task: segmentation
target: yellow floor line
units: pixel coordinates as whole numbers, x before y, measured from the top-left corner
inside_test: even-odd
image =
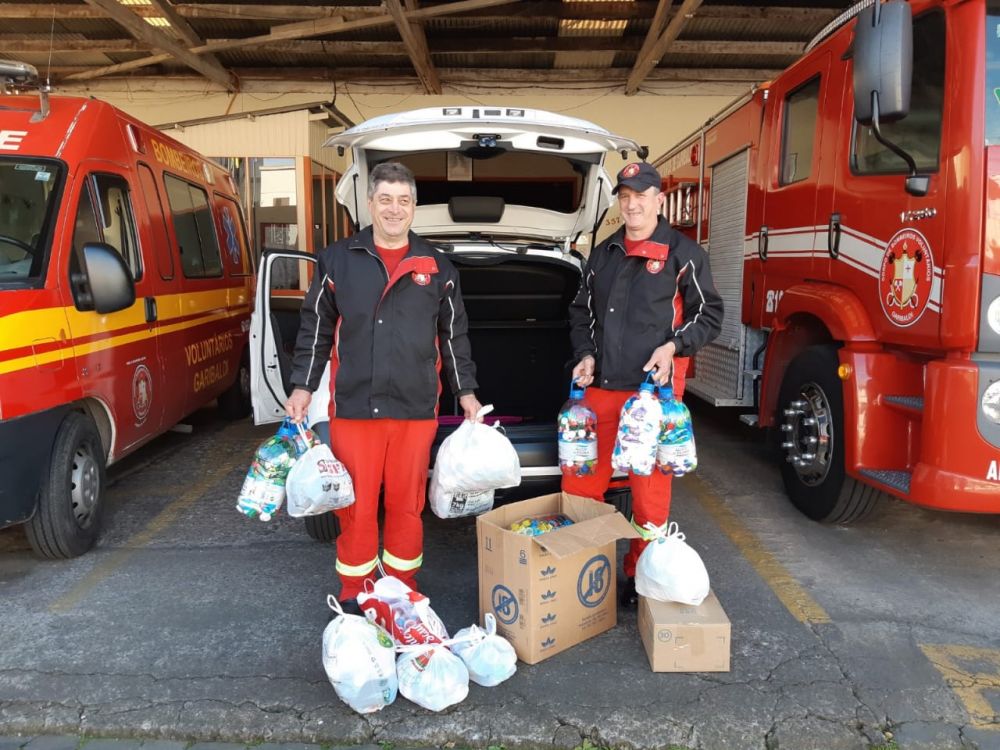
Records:
[[[922,651],[964,705],[972,725],[978,728],[1000,731],[1000,724],[996,723],[997,713],[988,696],[995,696],[1000,690],[1000,650],[960,645],[934,644],[919,644]]]
[[[764,580],[791,614],[801,622],[810,624],[827,623],[831,621],[830,616],[794,578],[709,486],[695,474],[684,478],[685,488],[691,490],[704,509],[708,512]]]
[[[98,564],[78,583],[67,593],[50,605],[49,609],[50,613],[63,613],[72,609],[92,590],[116,571],[139,549],[145,546],[164,530],[176,521],[180,514],[201,498],[204,493],[210,489],[241,463],[247,461],[250,454],[248,450],[246,456],[236,457],[229,461],[207,467],[200,481],[190,486],[175,500],[166,505],[142,530],[129,540],[125,546],[113,552]]]

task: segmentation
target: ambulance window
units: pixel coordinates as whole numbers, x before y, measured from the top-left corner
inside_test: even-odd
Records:
[[[150,223],[160,277],[165,280],[172,280],[174,276],[173,254],[171,248],[166,222],[166,218],[159,192],[151,167],[141,162],[137,165],[143,195],[145,200]]]
[[[223,242],[231,270],[231,275],[242,276],[249,274],[247,244],[246,235],[242,215],[238,204],[233,200],[217,193],[215,194],[222,232]]]
[[[816,130],[820,84],[820,78],[816,77],[789,94],[785,100],[781,158],[780,185],[786,185],[806,179],[810,174],[813,157],[813,149]]]
[[[142,265],[136,230],[134,214],[131,206],[129,189],[127,181],[118,175],[98,174],[93,177],[98,199],[100,222],[104,242],[117,250],[131,271],[134,279],[138,282],[142,277]]]
[[[220,276],[222,272],[221,254],[206,190],[166,173],[164,179],[184,275],[189,278]]]
[[[74,257],[81,260],[83,245],[89,243],[99,243],[103,241],[99,232],[96,215],[91,197],[88,183],[84,183],[82,188],[75,221],[73,240]]]
[[[910,110],[906,117],[896,122],[881,123],[882,134],[908,152],[914,158],[918,170],[923,173],[936,172],[939,167],[945,72],[945,15],[939,11],[931,11],[913,19],[913,59]],[[855,129],[851,168],[856,172],[863,174],[888,174],[909,172],[906,162],[875,139],[870,128],[858,125]]]

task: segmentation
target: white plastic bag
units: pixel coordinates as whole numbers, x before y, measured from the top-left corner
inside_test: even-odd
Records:
[[[334,596],[328,596],[328,605],[340,615],[326,625],[322,640],[322,656],[324,669],[339,698],[356,711],[363,714],[380,710],[394,701],[398,690],[396,669],[395,646],[389,634],[376,624],[362,617],[344,613]]]
[[[385,576],[375,581],[371,591],[363,591],[357,597],[357,601],[363,612],[388,631],[396,643],[404,645],[441,643],[449,637],[444,624],[430,606],[430,598],[413,590],[399,579],[393,576]]]
[[[285,485],[288,514],[293,517],[317,515],[351,505],[355,499],[352,480],[345,466],[336,459],[328,446],[317,440],[295,463],[289,472]],[[303,440],[309,445],[307,434],[300,423],[298,427]]]
[[[399,683],[399,692],[409,700],[431,711],[440,711],[465,699],[469,689],[469,673],[464,663],[444,645],[437,644],[432,646],[412,647],[404,647],[404,651],[397,662],[397,671]]]
[[[521,469],[516,450],[507,438],[499,429],[499,420],[492,426],[466,419],[455,431],[444,440],[438,452],[434,468],[434,475],[441,489],[447,492],[471,493],[500,488],[517,486],[521,480]],[[493,405],[482,406],[476,419],[492,411]]]
[[[504,637],[496,635],[496,621],[493,613],[485,613],[485,630],[474,624],[456,633],[451,648],[467,667],[470,679],[477,684],[488,687],[496,686],[510,677],[516,672],[517,657],[512,645]]]
[[[700,605],[709,594],[710,586],[708,573],[698,553],[685,542],[685,535],[680,531],[676,522],[657,526],[650,522],[644,526],[655,538],[644,549],[637,563],[635,581],[637,593],[652,599],[667,602],[671,601],[696,606]]]
[[[475,492],[451,491],[444,490],[439,483],[437,473],[433,473],[431,480],[429,495],[431,508],[435,515],[443,519],[455,518],[481,514],[492,509],[494,500],[494,489]]]

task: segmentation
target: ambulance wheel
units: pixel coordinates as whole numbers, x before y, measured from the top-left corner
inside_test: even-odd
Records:
[[[77,412],[71,412],[64,419],[56,435],[48,473],[43,479],[35,514],[26,524],[27,538],[38,556],[56,559],[67,559],[82,555],[94,545],[100,529],[105,481],[105,453],[97,428],[89,417]]]
[[[218,397],[218,404],[221,415],[228,419],[242,419],[250,413],[252,407],[250,389],[250,366],[248,353],[244,352],[241,358],[236,380]]]
[[[313,539],[320,542],[331,543],[336,539],[340,532],[339,520],[333,512],[329,512],[318,515],[305,517],[305,526],[307,534]]]
[[[811,519],[826,523],[845,524],[860,520],[872,512],[883,494],[879,491],[847,475],[845,468],[843,398],[843,386],[837,374],[839,363],[836,345],[816,345],[808,348],[795,357],[789,366],[781,386],[777,421],[780,425],[783,454],[781,472],[787,493],[794,506]]]

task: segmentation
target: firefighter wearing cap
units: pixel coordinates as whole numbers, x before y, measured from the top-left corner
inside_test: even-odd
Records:
[[[291,378],[294,389],[285,407],[294,421],[302,421],[328,361],[330,365],[330,440],[332,450],[352,474],[356,503],[336,512],[342,529],[337,541],[336,569],[342,582],[339,598],[347,610],[358,613],[356,598],[377,570],[379,542],[378,510],[380,489],[384,488],[384,520],[382,562],[386,571],[416,589],[414,578],[422,563],[423,534],[421,514],[424,505],[431,444],[436,434],[440,371],[442,367],[467,419],[474,419],[481,406],[474,394],[476,383],[457,271],[448,259],[410,231],[416,203],[416,186],[411,170],[396,162],[375,166],[369,177],[368,202],[373,225],[324,249],[318,256],[317,270],[303,304]]]
[[[570,310],[571,340],[576,364],[572,376],[582,386],[588,386],[587,401],[597,414],[598,460],[596,473],[581,477],[565,476],[562,488],[570,493],[602,500],[612,477],[611,456],[622,406],[651,370],[657,385],[670,380],[678,397],[683,394],[687,358],[718,335],[723,318],[723,302],[712,281],[707,254],[697,243],[671,228],[661,214],[664,199],[659,173],[645,162],[628,164],[619,172],[615,189],[624,226],[591,252]],[[632,524],[641,535],[648,536],[644,523],[664,524],[669,516],[672,478],[655,470],[650,476],[629,475],[633,511]],[[627,579],[620,593],[623,606],[636,605],[634,576],[638,558],[647,540],[633,540],[623,565]]]

